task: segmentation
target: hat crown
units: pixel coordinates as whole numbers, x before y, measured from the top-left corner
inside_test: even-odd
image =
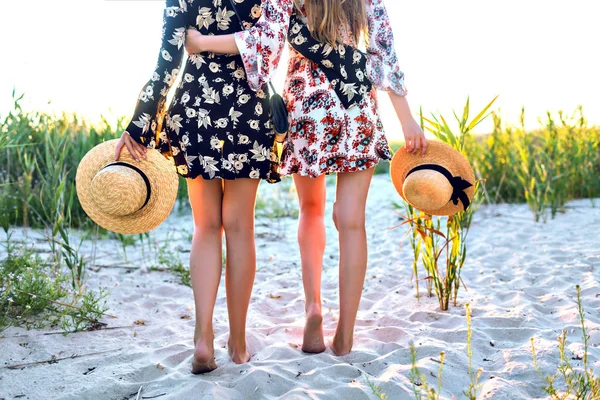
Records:
[[[427,150],[424,155],[411,153],[404,147],[396,152],[392,161],[390,172],[393,183],[400,196],[416,209],[427,214],[442,216],[450,216],[467,209],[474,196],[476,180],[472,169],[464,155],[454,148],[447,144],[432,140],[428,142]],[[424,174],[420,171],[431,171]]]
[[[91,190],[92,198],[97,207],[105,213],[109,215],[118,216],[123,216],[130,215],[140,210],[146,202],[148,194],[148,190],[144,179],[138,171],[123,165],[110,165],[97,172],[91,182]]]
[[[403,185],[403,192],[405,197],[408,202],[418,209],[434,210],[439,209],[446,205],[451,199],[453,191],[453,187],[446,177],[439,172],[432,170],[419,170],[407,176]]]

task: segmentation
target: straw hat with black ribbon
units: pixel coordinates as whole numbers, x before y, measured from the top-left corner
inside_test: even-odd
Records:
[[[472,168],[465,157],[449,145],[435,141],[429,141],[427,150],[424,156],[420,153],[411,155],[404,146],[396,152],[391,164],[391,176],[393,184],[402,198],[418,210],[431,215],[450,216],[467,209],[472,201],[475,191],[475,178]]]
[[[122,234],[138,234],[150,231],[160,225],[169,215],[176,201],[179,180],[174,164],[157,151],[151,150],[147,152],[146,158],[136,162],[126,150],[122,152],[119,161],[114,161],[116,146],[119,140],[112,140],[101,144],[89,151],[79,164],[76,177],[77,194],[83,209],[92,220],[105,229]]]

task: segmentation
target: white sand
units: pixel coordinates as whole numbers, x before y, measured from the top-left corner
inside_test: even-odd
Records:
[[[460,290],[458,306],[441,313],[436,298],[415,298],[414,284],[411,280],[411,253],[409,244],[399,248],[406,229],[387,230],[398,222],[391,203],[400,199],[385,176],[374,179],[367,211],[370,258],[366,284],[357,322],[354,351],[346,357],[335,357],[330,350],[320,355],[305,355],[301,351],[304,305],[294,219],[257,221],[258,271],[248,318],[248,341],[253,361],[243,366],[232,364],[225,348],[228,327],[224,285],[222,281],[215,312],[217,370],[201,377],[189,374],[194,323],[192,292],[168,272],[148,272],[146,268],[132,270],[105,268],[89,273],[89,286],[110,288],[109,310],[119,318],[103,320],[113,329],[64,335],[10,328],[0,335],[0,399],[133,399],[143,384],[142,396],[166,394],[158,399],[373,399],[366,376],[393,399],[411,398],[409,342],[416,343],[420,370],[436,385],[439,351],[446,351],[442,397],[464,398],[463,391],[468,387],[465,303],[473,304],[473,367],[483,369],[479,398],[512,399],[543,398],[542,381],[533,368],[529,340],[535,336],[539,361],[544,371],[551,372],[558,361],[555,339],[563,328],[569,329],[569,353],[579,354],[582,348],[574,298],[576,283],[581,285],[590,337],[590,365],[600,373],[600,210],[586,200],[569,203],[568,212],[545,224],[535,224],[527,206],[482,207],[476,215],[468,244],[469,254],[462,275],[469,291]],[[338,310],[337,275],[337,236],[332,223],[327,219],[328,244],[323,273],[324,324],[329,339],[334,331]],[[167,237],[186,263],[192,225],[190,215],[174,215],[152,235],[164,244]],[[119,242],[103,241],[95,264],[124,264]],[[5,366],[71,356],[82,357],[13,370]],[[139,249],[128,249],[129,260],[141,258]],[[329,185],[329,213],[335,188]],[[145,320],[145,326],[134,325],[135,320]],[[16,240],[23,236],[22,230],[16,230]],[[267,185],[262,186],[263,193],[273,190]]]

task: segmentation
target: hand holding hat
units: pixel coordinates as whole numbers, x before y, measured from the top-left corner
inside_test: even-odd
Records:
[[[114,160],[119,154],[116,147],[124,140],[111,140],[96,146],[80,161],[76,177],[76,186],[78,198],[86,214],[99,225],[108,230],[123,234],[136,234],[148,232],[162,223],[169,215],[176,201],[179,180],[174,165],[157,151],[149,150],[142,159],[128,146],[129,154],[120,154],[119,162]],[[133,153],[137,158],[132,157]]]
[[[395,153],[391,166],[391,176],[393,184],[401,197],[415,208],[428,214],[442,216],[450,216],[467,209],[472,201],[475,191],[475,177],[472,169],[466,158],[455,149],[448,145],[440,142],[430,141],[424,155],[411,153],[403,147]]]
[[[140,157],[144,159],[146,158],[147,148],[143,145],[135,141],[126,130],[122,135],[120,139],[117,144],[115,154],[115,161],[118,161],[120,157],[122,149],[125,147],[128,151],[131,156],[138,162],[140,161]]]

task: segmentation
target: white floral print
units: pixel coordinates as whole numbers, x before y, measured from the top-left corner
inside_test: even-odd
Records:
[[[228,2],[221,0],[165,0],[162,46],[159,53],[157,65],[151,79],[140,93],[135,113],[127,130],[135,140],[149,147],[155,147],[163,153],[173,157],[179,174],[187,178],[222,179],[251,178],[277,182],[276,160],[267,93],[255,85],[259,80],[263,82],[269,80],[278,64],[285,40],[293,0],[234,0],[243,22],[239,20]],[[236,34],[236,44],[243,47],[241,55],[190,54],[186,64],[182,66],[186,29],[193,26],[205,35],[232,33],[240,31],[240,22],[249,30]],[[171,104],[167,111],[166,96],[181,72],[182,78],[176,89]],[[252,82],[248,80],[246,68],[252,71]],[[255,53],[251,63],[247,62],[250,51]]]

